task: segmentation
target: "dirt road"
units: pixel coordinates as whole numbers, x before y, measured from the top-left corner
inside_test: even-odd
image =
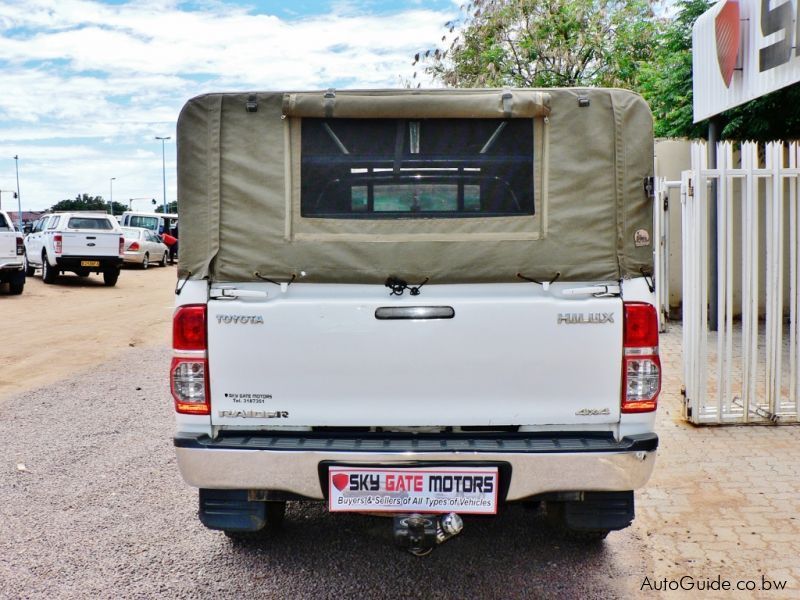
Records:
[[[176,279],[176,268],[123,269],[116,287],[104,287],[101,275],[80,278],[72,274],[62,275],[54,285],[43,285],[39,272],[33,277],[28,277],[23,295],[10,296],[5,289],[0,293],[0,320],[2,327],[0,339],[0,402],[7,396],[53,382],[104,363],[126,348],[168,343],[171,335],[170,327]]]

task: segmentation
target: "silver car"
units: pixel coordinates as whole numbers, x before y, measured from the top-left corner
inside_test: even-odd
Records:
[[[124,235],[124,264],[139,264],[143,269],[147,269],[150,264],[157,263],[161,266],[166,266],[168,258],[169,250],[167,246],[162,242],[160,237],[149,229],[138,227],[123,227],[122,231]]]

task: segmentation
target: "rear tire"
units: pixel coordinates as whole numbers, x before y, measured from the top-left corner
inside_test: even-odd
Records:
[[[167,265],[168,252],[166,250],[163,254],[159,264],[162,267],[166,267]]]
[[[21,270],[18,275],[14,276],[9,282],[9,290],[11,295],[18,295],[22,294],[24,288],[25,282],[25,277]]]
[[[46,284],[53,284],[56,280],[58,276],[58,271],[49,264],[48,259],[46,254],[43,254],[42,259],[42,281]]]
[[[141,264],[141,268],[144,270],[148,269],[149,265],[149,253],[145,253]]]
[[[105,286],[112,287],[116,285],[120,272],[120,268],[110,268],[103,271],[103,278]]]

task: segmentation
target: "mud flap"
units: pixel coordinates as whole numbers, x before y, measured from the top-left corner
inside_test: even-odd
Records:
[[[567,529],[575,531],[600,530],[619,530],[628,527],[634,519],[634,495],[632,490],[622,492],[585,492],[583,501],[570,501],[564,502],[563,511],[563,523]]]
[[[248,501],[248,490],[229,490],[199,489],[199,519],[207,528],[219,530],[234,531],[258,531],[264,528],[266,524],[266,502],[257,502]]]

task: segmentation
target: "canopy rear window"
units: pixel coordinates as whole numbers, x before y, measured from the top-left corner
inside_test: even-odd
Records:
[[[108,230],[112,230],[113,228],[112,224],[107,218],[77,217],[72,217],[68,220],[67,228],[72,229],[85,229]]]
[[[528,119],[339,119],[303,118],[302,123],[301,148],[301,213],[302,217],[362,219],[453,218],[534,215],[533,172],[533,121]]]

